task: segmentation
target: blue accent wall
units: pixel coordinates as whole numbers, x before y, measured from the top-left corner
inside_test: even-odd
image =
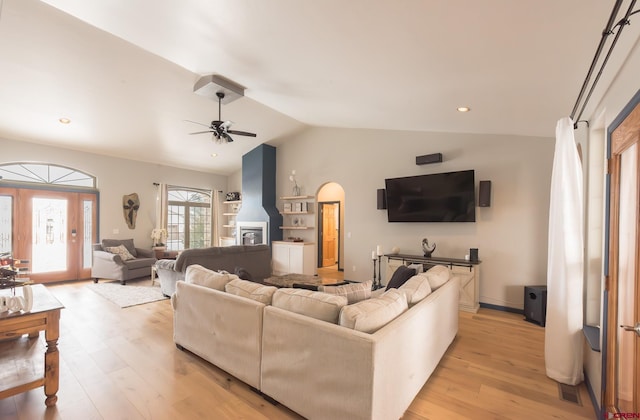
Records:
[[[282,223],[282,216],[277,209],[276,204],[276,148],[270,145],[262,144],[244,155],[242,159],[242,205],[236,221],[268,222],[268,244],[275,240],[282,240],[282,231],[280,227]]]

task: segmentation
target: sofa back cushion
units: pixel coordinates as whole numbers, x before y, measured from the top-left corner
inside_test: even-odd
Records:
[[[398,290],[404,293],[407,298],[408,305],[411,307],[429,295],[432,291],[428,278],[422,275],[415,275],[402,285]]]
[[[441,265],[436,265],[420,275],[427,277],[430,284],[432,290],[435,291],[449,280],[451,273],[450,269],[448,267]]]
[[[390,289],[384,293],[379,297],[366,300],[350,305],[343,307],[339,316],[339,325],[366,333],[373,333],[387,324],[400,315],[408,309],[407,299],[404,293],[396,289]]]
[[[224,290],[228,293],[247,298],[260,302],[266,305],[270,305],[272,302],[272,298],[277,289],[276,287],[263,285],[258,283],[240,279],[234,275],[229,275],[236,277],[226,284]]]
[[[344,296],[330,295],[325,293],[302,289],[282,288],[277,290],[273,297],[272,305],[279,308],[317,319],[337,324],[340,311],[347,303],[347,298]]]
[[[188,267],[185,274],[185,282],[194,284],[214,289],[221,291],[225,291],[225,284],[238,277],[227,273],[219,273],[196,264]]]
[[[186,272],[186,267],[194,264],[198,264],[206,268],[214,270],[223,270],[233,273],[237,267],[242,267],[251,274],[253,280],[259,282],[271,275],[271,251],[268,245],[261,244],[259,245],[237,245],[225,247],[220,247],[198,248],[185,250],[176,258],[175,267],[176,271]]]
[[[349,304],[355,303],[366,299],[371,298],[372,280],[359,283],[354,283],[337,286],[324,285],[318,286],[317,290],[321,292],[335,295],[344,296],[347,298]]]
[[[102,247],[104,251],[108,247],[117,247],[121,245],[124,245],[128,251],[133,257],[137,257],[137,252],[134,244],[133,239],[102,239]]]

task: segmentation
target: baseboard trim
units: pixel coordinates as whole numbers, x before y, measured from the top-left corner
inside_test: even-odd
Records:
[[[602,418],[602,413],[601,408],[595,395],[586,371],[583,371],[585,385],[589,394],[596,418]]]
[[[524,310],[520,309],[497,305],[480,302],[480,307],[483,308],[495,310],[520,314],[524,315]]]

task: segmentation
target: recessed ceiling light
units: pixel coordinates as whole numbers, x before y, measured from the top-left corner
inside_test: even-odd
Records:
[[[217,153],[212,153],[211,156],[213,158],[217,157],[218,156]]]
[[[68,118],[62,117],[63,118],[59,118],[59,122],[63,124],[68,124],[72,121]]]
[[[459,107],[458,106],[457,111],[462,112],[468,112],[472,109],[469,107]]]

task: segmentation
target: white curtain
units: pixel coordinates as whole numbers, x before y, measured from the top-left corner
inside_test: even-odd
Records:
[[[547,284],[547,310],[545,332],[545,359],[547,376],[559,382],[571,385],[575,385],[583,381],[583,336],[582,332],[583,322],[583,184],[582,169],[574,138],[573,123],[570,118],[566,117],[559,120],[556,127],[556,141],[551,186],[549,221]]]
[[[156,207],[156,229],[167,229],[168,193],[168,186],[164,183],[160,183],[157,192]]]
[[[212,198],[212,209],[211,214],[212,218],[211,222],[212,230],[212,241],[211,246],[220,246],[220,234],[221,216],[222,191],[214,190]]]

